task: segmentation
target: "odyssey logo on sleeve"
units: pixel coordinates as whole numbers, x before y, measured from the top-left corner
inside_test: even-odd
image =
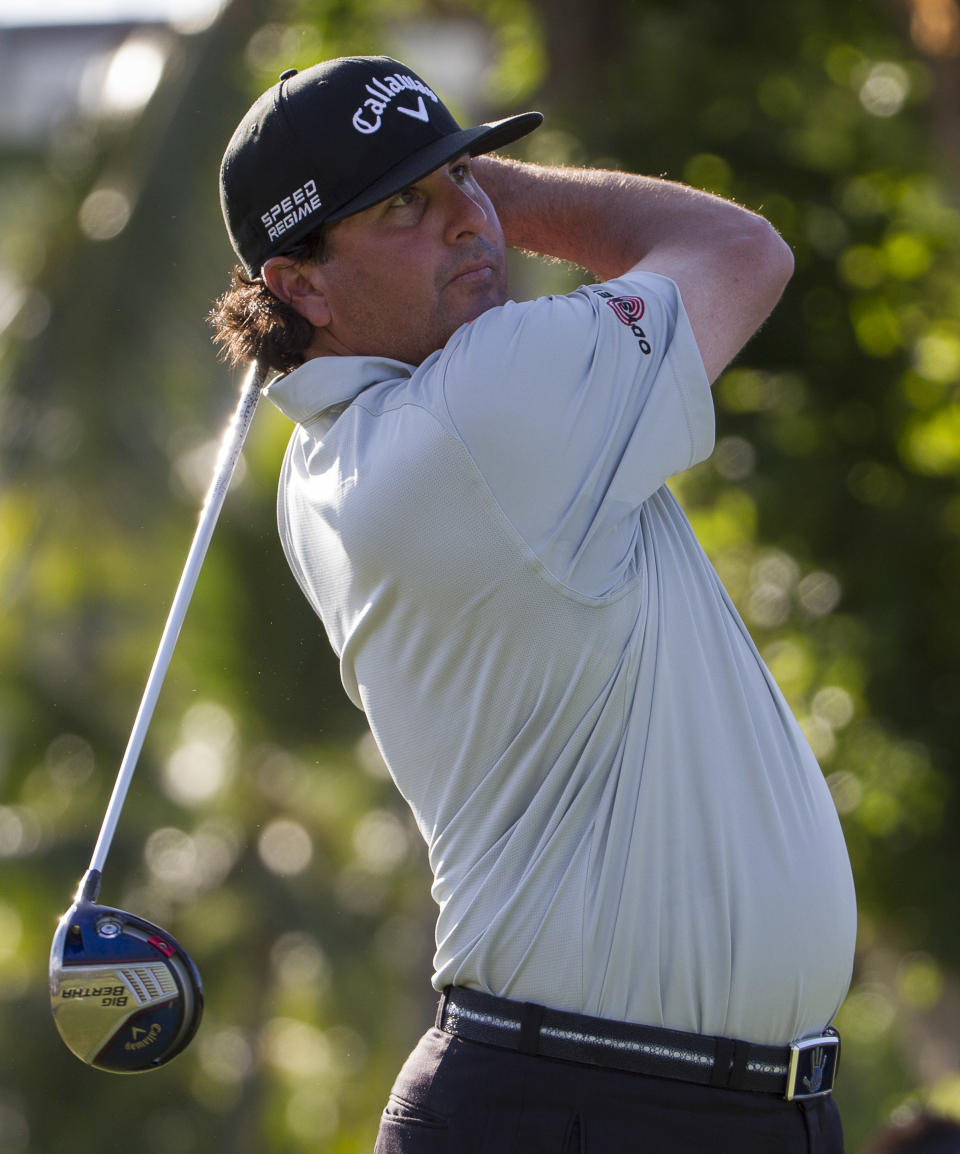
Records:
[[[606,302],[618,316],[621,322],[629,326],[641,319],[645,311],[645,305],[642,298],[633,296],[615,297]]]
[[[652,351],[647,335],[639,323],[646,310],[644,299],[637,296],[615,296],[606,290],[600,289],[593,289],[614,312],[620,322],[630,330],[637,339],[640,350],[645,355],[649,355]]]
[[[357,132],[367,135],[377,132],[383,123],[383,115],[397,96],[407,97],[404,101],[396,104],[396,111],[427,124],[429,117],[429,110],[424,97],[438,104],[440,99],[429,87],[417,78],[407,74],[398,72],[381,78],[374,78],[364,86],[367,96],[353,114],[352,123]]]

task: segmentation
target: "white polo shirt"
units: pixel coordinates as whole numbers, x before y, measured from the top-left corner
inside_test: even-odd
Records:
[[[419,367],[373,358],[316,358],[271,386],[269,396],[296,422],[279,483],[279,525],[288,561],[339,654],[343,684],[369,725],[429,848],[438,916],[435,987],[456,984],[595,1015],[776,1044],[819,1031],[831,1020],[849,986],[855,935],[855,902],[850,868],[835,809],[811,750],[665,481],[711,453],[714,416],[708,383],[676,285],[662,276],[634,274],[564,296],[496,307],[459,331]]]

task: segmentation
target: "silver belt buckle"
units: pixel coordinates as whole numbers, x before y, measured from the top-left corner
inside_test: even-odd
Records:
[[[840,1037],[831,1027],[824,1035],[800,1040],[790,1045],[790,1059],[785,1097],[789,1101],[800,1101],[825,1096],[832,1091],[839,1063],[840,1049]]]

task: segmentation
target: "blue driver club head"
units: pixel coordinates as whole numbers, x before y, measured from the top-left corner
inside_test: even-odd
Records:
[[[109,1072],[134,1073],[158,1068],[183,1050],[196,1032],[203,1010],[202,982],[196,967],[182,947],[165,930],[123,910],[102,906],[80,895],[60,920],[50,949],[49,978],[51,1008],[56,1026],[66,1046],[84,1063]]]

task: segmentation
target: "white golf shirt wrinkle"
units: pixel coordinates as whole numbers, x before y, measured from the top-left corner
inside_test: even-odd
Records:
[[[603,578],[588,569],[586,577],[575,579],[579,564],[591,543],[615,541],[617,526],[639,522],[638,507],[668,476],[681,472],[709,454],[713,441],[713,411],[708,389],[698,391],[695,404],[687,381],[678,379],[664,342],[654,346],[647,373],[662,373],[665,382],[652,401],[650,393],[632,394],[627,387],[612,401],[617,407],[606,414],[606,424],[612,432],[657,420],[648,409],[662,403],[679,404],[688,438],[686,453],[671,449],[669,465],[657,447],[650,455],[655,481],[643,476],[646,465],[626,439],[617,451],[606,450],[582,461],[577,486],[569,488],[571,504],[590,504],[595,493],[604,493],[603,516],[570,517],[567,508],[545,529],[536,519],[543,508],[553,510],[554,501],[530,499],[521,524],[501,500],[496,484],[501,469],[477,466],[480,474],[507,520],[515,526],[549,573],[570,593],[602,601],[633,582],[629,564],[637,555],[637,538],[626,534],[617,557],[609,560]],[[598,405],[604,403],[585,384],[603,362],[600,329],[592,342],[576,349],[576,356],[585,361],[582,371],[585,386],[564,397],[568,434],[575,443],[577,430],[595,423]],[[482,326],[464,326],[459,343],[453,341],[436,365],[443,370],[443,396],[450,422],[469,454],[473,441],[450,402],[447,385],[452,374],[456,379],[471,358],[474,335]],[[569,458],[559,447],[560,440],[545,434],[546,423],[535,420],[524,422],[510,443],[515,445],[514,460],[544,453],[554,471]],[[530,336],[518,325],[501,358],[504,362],[518,361],[526,366],[519,380],[538,372],[549,380],[552,365],[546,351],[531,359],[530,346],[544,350],[543,335],[536,331]],[[460,410],[495,421],[509,434],[512,425],[509,396],[500,397],[502,404],[484,406],[488,397],[484,389],[466,397],[460,389]],[[571,298],[549,298],[555,310],[572,310]],[[636,370],[625,355],[619,358],[617,370],[625,376]],[[575,365],[558,362],[553,371],[577,375]],[[516,505],[517,486],[507,486],[507,493]],[[666,279],[650,274],[650,280],[676,287]],[[555,328],[563,329],[564,317],[550,319]],[[506,308],[520,313],[523,308],[510,301]],[[566,528],[566,536],[553,535],[560,524]],[[520,323],[536,330],[536,326],[523,316]],[[558,554],[564,558],[563,565],[550,560]],[[632,463],[632,473],[622,468],[625,461]],[[473,411],[464,402],[473,400]],[[702,363],[695,367],[703,375]]]
[[[689,323],[674,283],[652,274],[633,274],[568,295],[496,308],[464,327],[420,367],[354,358],[309,363],[271,387],[271,397],[297,421],[281,475],[278,518],[291,569],[326,626],[349,697],[360,706],[427,844],[438,911],[434,985],[459,984],[590,1014],[777,1044],[824,1028],[849,984],[855,928],[853,886],[836,812],[813,754],[665,482],[713,448],[713,402]],[[622,314],[641,315],[648,355]]]
[[[576,587],[551,570],[541,555],[516,526],[490,486],[489,481],[470,454],[466,445],[461,441],[461,447],[465,449],[471,466],[474,479],[478,487],[482,489],[499,514],[504,528],[511,534],[518,550],[529,562],[543,581],[557,589],[562,595],[585,605],[601,607],[628,595],[633,585],[640,578],[636,575],[622,586],[600,594],[590,594]],[[403,407],[419,408],[431,421],[436,421],[436,414],[423,406],[404,400]],[[353,405],[359,408],[366,408],[359,394]],[[381,412],[391,412],[391,406],[385,404]],[[375,415],[372,410],[367,409],[371,416]]]

